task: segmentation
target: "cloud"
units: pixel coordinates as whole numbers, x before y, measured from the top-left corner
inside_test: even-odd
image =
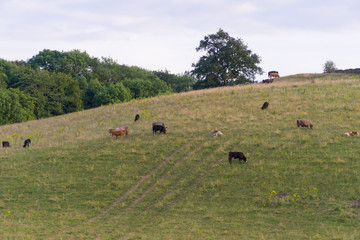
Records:
[[[303,71],[321,71],[324,60],[332,59],[339,67],[349,65],[348,59],[356,59],[352,56],[358,56],[357,43],[360,39],[358,32],[360,21],[358,14],[360,6],[355,0],[317,2],[308,0],[225,0],[220,2],[216,0],[156,0],[152,1],[138,0],[127,1],[103,0],[32,0],[1,0],[0,5],[0,58],[13,59],[28,59],[45,48],[62,51],[79,49],[97,57],[110,56],[122,63],[152,69],[167,69],[174,72],[181,72],[191,69],[191,64],[197,61],[199,56],[195,49],[204,36],[217,32],[220,27],[234,38],[241,38],[250,49],[262,57],[264,70],[275,68],[286,74]],[[347,54],[341,55],[342,51]],[[333,53],[334,59],[330,58]]]
[[[258,11],[260,9],[254,4],[249,2],[246,2],[242,3],[237,3],[232,7],[233,11],[235,11],[236,14],[248,14],[253,13]]]

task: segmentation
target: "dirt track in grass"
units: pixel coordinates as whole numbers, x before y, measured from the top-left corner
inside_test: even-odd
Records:
[[[186,143],[176,150],[169,156],[165,158],[162,162],[147,174],[138,181],[128,190],[123,194],[107,208],[105,209],[95,216],[86,220],[79,224],[69,228],[62,230],[55,235],[49,238],[50,239],[54,238],[56,235],[68,232],[74,231],[78,228],[84,225],[92,222],[102,217],[103,217],[123,201],[127,197],[137,189],[140,185],[146,181],[156,172],[177,154],[181,152],[185,147],[191,144],[197,140],[203,138],[206,134],[197,137]],[[171,172],[175,170],[188,156],[202,148],[202,144],[190,152],[176,163],[170,170],[165,172],[159,179],[155,180],[155,183],[148,187],[142,195],[133,201],[129,207],[117,214],[117,216],[122,214],[128,211],[146,196],[157,184],[168,176],[169,172]]]

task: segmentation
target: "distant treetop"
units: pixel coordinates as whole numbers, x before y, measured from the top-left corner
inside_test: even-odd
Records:
[[[323,69],[324,73],[328,73],[335,72],[337,69],[334,62],[330,60],[326,61],[323,67]]]

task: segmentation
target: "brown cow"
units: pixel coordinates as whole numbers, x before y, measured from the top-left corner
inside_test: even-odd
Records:
[[[270,71],[268,72],[268,76],[271,80],[272,77],[276,78],[275,77],[279,78],[280,77],[278,72],[276,71]]]
[[[120,138],[127,133],[127,130],[125,129],[110,129],[109,133],[110,132],[113,140],[114,135],[115,137],[116,135],[116,140],[119,135],[120,137]]]
[[[113,129],[109,129],[109,133],[110,133],[114,130],[124,130],[127,132],[125,133],[127,136],[129,131],[127,126],[122,126],[124,127],[121,127]]]
[[[299,119],[301,120],[297,120],[297,127],[310,127],[312,130],[313,126],[310,120],[306,119]]]
[[[347,132],[343,134],[347,136],[352,136],[359,135],[359,132],[349,131],[351,132]]]

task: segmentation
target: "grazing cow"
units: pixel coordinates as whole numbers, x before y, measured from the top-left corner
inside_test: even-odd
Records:
[[[278,79],[280,77],[278,72],[276,71],[269,71],[268,74],[269,79],[277,77]]]
[[[125,129],[110,129],[110,131],[112,138],[112,140],[115,135],[117,140],[118,136],[120,136],[120,138],[124,135],[126,134],[127,130]]]
[[[6,147],[10,147],[10,143],[7,141],[3,141],[2,143],[2,147],[5,148]]]
[[[153,122],[152,127],[153,134],[156,134],[157,130],[158,132],[159,130],[160,134],[162,133],[166,134],[166,131],[167,127],[165,127],[164,123],[160,122]]]
[[[297,120],[297,127],[310,127],[312,130],[313,126],[310,120],[306,119],[300,119],[302,120]]]
[[[221,136],[224,134],[220,131],[216,129],[212,132],[214,137]]]
[[[140,115],[138,114],[136,114],[134,122],[135,122],[140,119]]]
[[[273,79],[266,79],[262,80],[262,83],[272,83],[273,81]]]
[[[228,156],[229,162],[231,165],[232,163],[232,158],[236,159],[237,157],[239,160],[239,164],[241,160],[244,160],[245,164],[247,161],[247,160],[245,156],[242,152],[229,152]]]
[[[26,139],[24,142],[24,143],[23,147],[26,148],[24,147],[29,147],[31,143],[31,139]]]
[[[359,135],[359,132],[350,131],[343,134],[347,136],[352,136]]]
[[[127,126],[123,126],[123,127],[113,129],[109,129],[109,133],[112,133],[113,130],[125,130],[126,132],[125,133],[127,136],[129,131]]]
[[[268,108],[269,104],[268,102],[264,102],[263,106],[260,108],[263,110]]]

